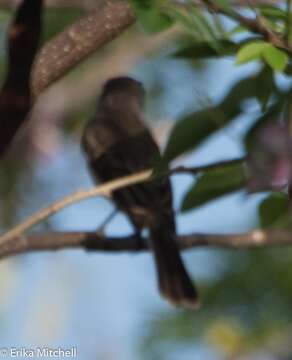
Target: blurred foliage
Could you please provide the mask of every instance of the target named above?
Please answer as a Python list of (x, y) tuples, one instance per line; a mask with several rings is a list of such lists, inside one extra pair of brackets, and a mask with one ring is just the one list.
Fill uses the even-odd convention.
[[(181, 117), (174, 125), (167, 142), (159, 168), (163, 171), (173, 159), (196, 150), (208, 139), (240, 118), (252, 117), (253, 122), (242, 140), (245, 152), (242, 164), (227, 165), (201, 173), (197, 176), (182, 201), (181, 210), (185, 211), (195, 209), (231, 192), (243, 189), (250, 191), (251, 180), (257, 182), (257, 192), (270, 190), (259, 206), (260, 227), (291, 227), (291, 202), (286, 190), (275, 188), (272, 179), (282, 177), (289, 185), (292, 175), (292, 153), (290, 147), (281, 145), (281, 138), (276, 142), (277, 131), (270, 131), (268, 137), (265, 129), (272, 124), (280, 124), (285, 129), (290, 142), (292, 114), (289, 110), (291, 101), (291, 24), (290, 1), (266, 5), (251, 4), (247, 12), (233, 6), (229, 0), (203, 1), (200, 8), (191, 1), (183, 1), (179, 5), (166, 1), (156, 1), (152, 8), (160, 15), (155, 19), (163, 24), (162, 14), (167, 14), (175, 24), (179, 23), (190, 37), (187, 43), (178, 43), (171, 56), (188, 61), (231, 58), (237, 66), (254, 63), (253, 70), (237, 81), (228, 89), (222, 89), (222, 97), (213, 104), (203, 107)], [(233, 252), (225, 251), (216, 252), (226, 267), (224, 273), (199, 285), (202, 295), (202, 309), (197, 312), (181, 311), (157, 314), (149, 324), (148, 334), (141, 345), (145, 359), (169, 359), (169, 352), (165, 350), (171, 344), (191, 346), (199, 342), (218, 350), (223, 359), (255, 358), (266, 353), (273, 359), (291, 359), (292, 348), (289, 342), (291, 327), (292, 274), (291, 269), (292, 249), (274, 249)], [(264, 32), (258, 31), (247, 22), (241, 21), (240, 15), (264, 27)], [(276, 355), (282, 343), (288, 343), (288, 357)], [(141, 10), (136, 16), (145, 27), (146, 13)], [(260, 168), (251, 163), (256, 156), (262, 163)], [(258, 139), (264, 137), (265, 148), (259, 148)], [(274, 167), (268, 164), (269, 160), (275, 163)], [(145, 1), (148, 5), (148, 12), (151, 7), (150, 2)], [(160, 29), (156, 22), (154, 30)]]
[(195, 342), (200, 343), (213, 347), (224, 359), (251, 358), (267, 351), (270, 356), (278, 351), (278, 345), (291, 338), (291, 329), (292, 313), (290, 304), (292, 300), (292, 276), (291, 269), (292, 249), (274, 249), (266, 249), (235, 252), (225, 251), (216, 251), (216, 258), (222, 258), (226, 267), (226, 271), (214, 280), (199, 284), (203, 305), (199, 311), (173, 311), (157, 314), (148, 325), (148, 333), (141, 345), (141, 350), (144, 354), (144, 359), (155, 359), (155, 354), (160, 353), (159, 360), (168, 359), (169, 354), (162, 355), (162, 349), (173, 341), (178, 346), (194, 346)]
[(136, 15), (139, 19), (143, 27), (147, 32), (152, 33), (162, 31), (166, 29), (171, 26), (173, 22), (171, 18), (160, 10), (161, 0), (130, 0)]
[(284, 71), (288, 63), (288, 56), (285, 52), (274, 47), (268, 42), (264, 41), (250, 41), (245, 45), (241, 47), (237, 54), (236, 64), (243, 64), (255, 60), (262, 59), (275, 70), (280, 72)]
[(275, 192), (262, 201), (259, 207), (260, 220), (262, 228), (263, 227), (279, 226), (283, 227), (284, 225), (283, 220), (285, 219), (287, 223), (291, 225), (291, 221), (290, 216), (287, 216), (287, 212), (289, 215), (289, 199), (287, 194), (281, 193), (277, 193)]
[(203, 205), (211, 200), (214, 200), (222, 196), (241, 189), (245, 182), (245, 178), (244, 169), (242, 164), (232, 164), (223, 166), (218, 169), (214, 169), (206, 172), (202, 175), (198, 177), (193, 186), (189, 190), (185, 196), (183, 201), (181, 210), (186, 211)]
[(171, 133), (162, 159), (167, 162), (184, 153), (193, 149), (199, 145), (210, 136), (230, 123), (243, 113), (243, 106), (245, 101), (254, 98), (260, 101), (266, 101), (273, 93), (277, 93), (278, 90), (273, 79), (273, 74), (264, 67), (260, 71), (240, 80), (230, 88), (227, 94), (219, 104), (190, 114), (176, 123)]
[[(233, 85), (217, 105), (206, 107), (182, 118), (175, 124), (169, 137), (168, 142), (162, 157), (161, 168), (166, 168), (170, 161), (183, 154), (194, 150), (212, 135), (229, 125), (246, 111), (246, 102), (255, 99), (259, 104), (261, 109), (256, 109), (257, 114), (254, 122), (244, 141), (246, 145), (247, 154), (251, 149), (252, 144), (256, 144), (255, 137), (268, 122), (277, 122), (283, 115), (290, 100), (290, 89), (284, 91), (279, 83), (278, 74), (283, 72), (290, 73), (289, 56), (292, 50), (286, 49), (287, 45), (274, 46), (281, 43), (287, 44), (286, 40), (290, 32), (290, 15), (289, 10), (283, 10), (280, 6), (272, 5), (267, 6), (261, 5), (257, 11), (255, 7), (253, 11), (261, 16), (248, 18), (249, 21), (241, 21), (243, 15), (227, 1), (220, 1), (219, 3), (207, 2), (201, 7), (196, 6), (190, 1), (186, 1), (180, 6), (171, 5), (166, 1), (158, 1), (155, 6), (160, 9), (160, 13), (167, 13), (176, 22), (180, 23), (192, 37), (188, 44), (184, 44), (174, 52), (173, 56), (185, 59), (196, 59), (221, 58), (227, 56), (234, 56), (236, 65), (257, 61), (261, 63), (260, 70), (254, 74), (246, 76)], [(225, 177), (225, 184), (214, 186), (215, 180), (210, 182), (210, 174), (198, 178), (195, 183), (187, 193), (182, 205), (183, 210), (189, 210), (230, 192), (245, 187), (245, 180), (235, 186), (228, 183), (229, 176)], [(228, 28), (222, 18), (222, 13), (235, 24)], [(251, 20), (258, 25), (257, 29), (263, 26), (266, 31), (256, 30), (254, 26), (249, 26)], [(268, 40), (265, 35), (268, 31), (270, 35)], [(206, 10), (215, 10), (210, 14)], [(257, 191), (267, 190), (263, 187)]]

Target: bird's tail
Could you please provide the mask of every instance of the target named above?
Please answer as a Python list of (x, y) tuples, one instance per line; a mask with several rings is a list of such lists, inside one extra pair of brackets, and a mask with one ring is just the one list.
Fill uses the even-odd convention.
[(197, 292), (185, 268), (175, 241), (175, 230), (174, 225), (170, 227), (168, 221), (164, 224), (162, 220), (160, 223), (152, 227), (150, 231), (151, 243), (154, 255), (158, 276), (159, 288), (162, 295), (175, 305), (190, 308), (198, 308), (199, 304)]

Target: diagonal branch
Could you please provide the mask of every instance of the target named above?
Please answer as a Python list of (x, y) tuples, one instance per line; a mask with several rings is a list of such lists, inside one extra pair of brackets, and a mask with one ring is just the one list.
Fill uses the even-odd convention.
[(43, 90), (70, 70), (95, 51), (118, 36), (124, 30), (135, 22), (135, 16), (128, 2), (124, 0), (106, 0), (95, 10), (90, 12), (89, 14), (73, 24), (46, 44), (41, 50), (36, 61), (32, 75), (32, 89), (35, 96), (39, 95)]
[[(33, 93), (36, 98), (44, 89), (60, 78), (86, 58), (91, 54), (115, 38), (131, 25), (135, 22), (135, 16), (127, 0), (104, 0), (98, 8), (73, 24), (46, 44), (40, 51), (36, 61), (31, 80)], [(292, 53), (292, 48), (287, 45), (285, 39), (283, 39), (263, 22), (261, 18), (251, 19), (235, 11), (229, 12), (219, 4), (215, 3), (211, 0), (201, 0), (209, 11), (222, 14), (236, 21), (246, 27), (251, 31), (261, 35), (276, 46), (282, 48), (291, 53)]]
[[(104, 0), (98, 8), (73, 24), (46, 44), (41, 50), (36, 61), (31, 81), (32, 85), (32, 89), (35, 97), (51, 84), (60, 78), (86, 58), (91, 54), (112, 40), (119, 35), (126, 29), (135, 22), (135, 16), (127, 0)], [(209, 11), (223, 14), (245, 26), (251, 31), (259, 34), (271, 41), (274, 45), (285, 49), (292, 53), (292, 49), (288, 47), (283, 39), (270, 29), (259, 19), (252, 19), (242, 15), (234, 11), (230, 13), (210, 0), (201, 0), (206, 6)]]
[[(107, 237), (95, 232), (56, 232), (25, 235), (24, 232), (44, 219), (71, 204), (96, 195), (110, 196), (113, 191), (133, 184), (151, 179), (152, 170), (149, 169), (133, 175), (121, 178), (86, 191), (80, 191), (61, 200), (40, 211), (33, 215), (21, 224), (17, 226), (0, 237), (0, 259), (30, 251), (39, 251), (56, 250), (70, 248), (78, 248), (90, 251), (104, 251), (108, 252), (131, 251), (138, 251), (149, 250), (148, 239), (142, 239), (136, 235), (117, 237)], [(200, 246), (206, 246), (232, 248), (236, 249), (241, 248), (250, 248), (268, 246), (285, 246), (292, 245), (292, 231), (288, 230), (256, 230), (241, 234), (207, 234), (197, 233), (178, 236), (177, 241), (180, 249), (187, 249)], [(245, 158), (241, 158), (228, 160), (196, 167), (181, 167), (175, 168), (169, 171), (170, 174), (180, 173), (189, 173), (193, 175), (203, 171), (207, 171), (220, 168), (230, 164), (239, 163), (244, 164)]]
[[(243, 15), (238, 11), (233, 8), (248, 7), (255, 7), (259, 5), (276, 5), (278, 4), (277, 0), (276, 1), (262, 0), (264, 1), (252, 0), (245, 0), (231, 1), (228, 5), (222, 2), (218, 2), (213, 0), (193, 0), (192, 3), (195, 7), (204, 8), (211, 13), (220, 14), (225, 16), (241, 25), (253, 33), (260, 35), (264, 38), (270, 42), (275, 46), (283, 49), (292, 54), (292, 47), (287, 44), (286, 39), (280, 34), (269, 27), (265, 20), (262, 16), (258, 15), (254, 18)], [(178, 0), (174, 3), (180, 7), (188, 9), (188, 5)]]
[[(18, 225), (7, 232), (0, 236), (0, 247), (11, 241), (14, 238), (19, 236), (32, 227), (38, 224), (57, 212), (72, 204), (91, 197), (100, 196), (110, 197), (113, 191), (138, 183), (148, 181), (151, 179), (152, 173), (152, 169), (147, 169), (141, 172), (123, 177), (106, 183), (88, 190), (78, 191), (60, 200), (37, 212)], [(231, 164), (244, 162), (245, 158), (239, 158), (196, 167), (181, 167), (175, 168), (169, 171), (169, 174), (165, 174), (164, 176), (176, 173), (188, 173), (195, 175), (201, 172), (220, 168)]]
[(5, 244), (15, 237), (20, 235), (30, 228), (38, 224), (57, 212), (70, 205), (74, 203), (79, 202), (88, 198), (96, 196), (101, 196), (110, 197), (112, 192), (118, 189), (137, 183), (144, 181), (150, 178), (153, 170), (145, 170), (145, 171), (135, 174), (128, 176), (123, 177), (88, 190), (82, 190), (68, 196), (37, 212), (28, 218), (23, 222), (13, 228), (0, 237), (0, 246)]

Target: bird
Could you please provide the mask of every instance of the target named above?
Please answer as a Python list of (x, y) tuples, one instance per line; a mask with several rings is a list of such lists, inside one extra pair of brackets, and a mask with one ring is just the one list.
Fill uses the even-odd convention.
[[(82, 136), (81, 143), (87, 158), (88, 166), (95, 183), (112, 181), (118, 178), (136, 173), (152, 167), (155, 160), (160, 154), (159, 148), (144, 120), (144, 107), (145, 91), (142, 83), (128, 76), (120, 76), (108, 80), (104, 85), (100, 96), (98, 100), (95, 114), (86, 124)], [(161, 295), (174, 305), (193, 309), (199, 306), (198, 294), (194, 285), (184, 266), (176, 241), (176, 229), (174, 212), (172, 204), (172, 191), (170, 181), (167, 177), (162, 179), (152, 179), (146, 182), (128, 186), (114, 191), (111, 197), (118, 210), (126, 214), (136, 234), (140, 237), (144, 229), (149, 230), (150, 246), (153, 253), (156, 267), (159, 288)]]

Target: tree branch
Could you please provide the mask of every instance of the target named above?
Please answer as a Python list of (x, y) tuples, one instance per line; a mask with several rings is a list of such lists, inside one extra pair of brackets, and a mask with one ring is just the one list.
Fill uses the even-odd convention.
[(118, 189), (150, 179), (153, 170), (146, 170), (129, 176), (123, 177), (88, 190), (84, 190), (76, 192), (62, 199), (39, 211), (34, 214), (26, 219), (26, 220), (0, 236), (0, 246), (1, 246), (12, 240), (14, 238), (22, 234), (30, 228), (43, 221), (50, 216), (54, 214), (64, 208), (74, 203), (79, 202), (82, 200), (99, 195), (100, 196), (110, 197), (112, 192)]
[[(60, 200), (44, 209), (36, 213), (20, 224), (0, 237), (0, 259), (30, 251), (39, 251), (56, 250), (70, 248), (80, 248), (91, 251), (104, 251), (108, 252), (131, 251), (141, 251), (150, 249), (148, 239), (143, 239), (136, 235), (117, 237), (107, 237), (95, 232), (56, 232), (25, 235), (23, 233), (34, 225), (67, 206), (84, 199), (98, 195), (111, 196), (112, 191), (140, 182), (147, 181), (151, 179), (152, 170), (148, 169), (140, 173), (118, 179), (86, 191), (80, 191)], [(186, 235), (177, 236), (178, 245), (181, 250), (201, 246), (206, 246), (232, 248), (236, 249), (243, 248), (250, 248), (268, 246), (283, 246), (292, 245), (292, 231), (286, 230), (256, 230), (241, 234), (207, 234), (197, 233)], [(215, 169), (236, 163), (244, 163), (245, 157), (196, 167), (180, 167), (170, 170), (170, 174), (181, 173), (187, 173), (196, 174), (200, 172)]]
[[(83, 249), (89, 251), (120, 252), (123, 251), (134, 252), (150, 250), (148, 239), (142, 239), (136, 236), (112, 237), (104, 237), (94, 232), (53, 232), (51, 233), (14, 236), (10, 241), (0, 245), (0, 259), (28, 252), (37, 251), (47, 251), (67, 249)], [(197, 233), (186, 235), (177, 236), (177, 242), (180, 249), (185, 250), (197, 247), (215, 247), (236, 249), (266, 247), (269, 246), (288, 246), (292, 245), (292, 232), (288, 230), (269, 230), (265, 231), (259, 230), (256, 230), (241, 234), (205, 234)]]
[(204, 172), (219, 169), (229, 165), (243, 164), (246, 160), (246, 157), (240, 157), (233, 159), (229, 160), (225, 160), (205, 165), (198, 166), (192, 167), (179, 166), (172, 169), (167, 173), (169, 174), (173, 174), (188, 173), (194, 175), (196, 175), (202, 172)]
[[(114, 180), (88, 190), (79, 191), (67, 196), (30, 216), (26, 220), (0, 236), (0, 246), (23, 234), (27, 230), (43, 221), (50, 216), (70, 205), (85, 199), (97, 196), (111, 197), (113, 191), (138, 183), (148, 181), (152, 178), (152, 169), (146, 169), (146, 170)], [(224, 166), (236, 163), (244, 163), (245, 157), (204, 165), (196, 167), (182, 167), (174, 168), (162, 176), (165, 176), (176, 173), (189, 173), (193, 175), (201, 172), (224, 167)]]
[[(75, 66), (85, 59), (91, 54), (116, 37), (135, 22), (135, 16), (129, 4), (126, 0), (104, 0), (99, 7), (80, 20), (76, 22), (45, 45), (40, 51), (35, 64), (31, 82), (33, 93), (35, 97), (41, 93), (46, 88), (64, 75)], [(267, 27), (265, 23), (259, 18), (253, 19), (244, 16), (237, 12), (233, 11), (230, 13), (210, 0), (201, 0), (210, 12), (215, 12), (220, 13), (238, 22), (246, 27), (251, 31), (255, 33), (260, 34), (276, 46), (282, 48), (291, 53), (292, 49), (286, 43), (279, 35)], [(245, 6), (249, 4), (249, 0), (247, 3), (243, 2), (235, 5)]]
[(256, 34), (262, 35), (263, 37), (277, 47), (282, 48), (292, 54), (292, 49), (281, 36), (267, 26), (262, 18), (257, 16), (255, 19), (250, 18), (246, 16), (242, 15), (238, 12), (234, 11), (229, 11), (224, 8), (211, 0), (202, 0), (202, 2), (211, 13), (213, 12), (224, 15), (229, 18), (237, 22)]
[(32, 88), (34, 96), (39, 95), (43, 90), (70, 70), (95, 51), (119, 35), (124, 30), (135, 22), (135, 17), (131, 8), (127, 1), (123, 0), (105, 0), (97, 9), (89, 13), (89, 14), (73, 24), (68, 28), (46, 44), (40, 51), (35, 63), (32, 75)]
[(121, 178), (115, 180), (93, 188), (88, 190), (84, 190), (78, 191), (38, 211), (16, 226), (5, 233), (0, 237), (0, 247), (4, 246), (4, 247), (16, 238), (21, 237), (24, 232), (36, 225), (40, 223), (52, 215), (66, 207), (74, 203), (99, 195), (99, 196), (110, 197), (113, 191), (134, 184), (145, 181), (150, 179), (152, 173), (152, 169), (148, 169), (142, 172)]

